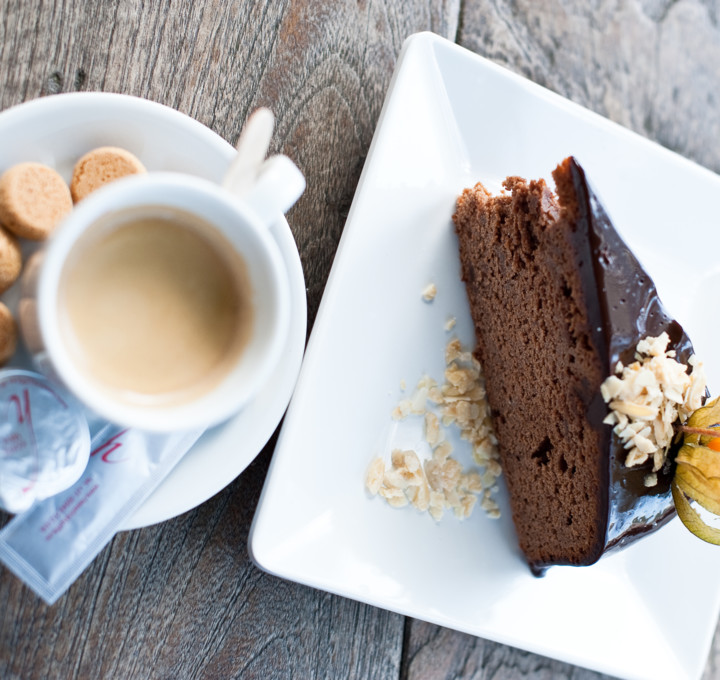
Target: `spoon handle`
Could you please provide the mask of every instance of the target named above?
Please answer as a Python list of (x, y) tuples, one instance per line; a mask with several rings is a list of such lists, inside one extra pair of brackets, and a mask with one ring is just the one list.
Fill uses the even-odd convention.
[(237, 196), (246, 196), (251, 190), (259, 175), (260, 168), (264, 161), (271, 141), (274, 125), (274, 115), (268, 108), (259, 108), (250, 115), (240, 135), (237, 145), (237, 153), (222, 181), (222, 186)]

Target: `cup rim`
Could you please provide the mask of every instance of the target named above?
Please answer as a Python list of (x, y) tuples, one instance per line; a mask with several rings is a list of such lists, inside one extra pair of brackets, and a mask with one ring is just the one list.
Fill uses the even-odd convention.
[[(290, 299), (289, 282), (284, 262), (269, 226), (264, 225), (248, 206), (220, 186), (206, 179), (170, 172), (154, 172), (146, 175), (123, 178), (97, 190), (80, 202), (58, 227), (48, 243), (38, 281), (37, 296), (39, 328), (49, 362), (57, 376), (76, 397), (92, 410), (112, 422), (149, 431), (168, 432), (210, 427), (227, 419), (251, 399), (268, 378), (278, 361), (289, 331), (290, 317)], [(86, 376), (73, 360), (60, 332), (59, 287), (69, 253), (80, 237), (103, 216), (144, 205), (186, 210), (209, 222), (233, 243), (229, 224), (219, 224), (208, 216), (208, 211), (218, 207), (244, 225), (260, 248), (270, 279), (272, 333), (263, 343), (263, 352), (250, 376), (239, 381), (238, 366), (244, 353), (239, 356), (238, 361), (216, 385), (196, 398), (178, 403), (151, 406), (136, 405), (112, 396), (110, 391)]]

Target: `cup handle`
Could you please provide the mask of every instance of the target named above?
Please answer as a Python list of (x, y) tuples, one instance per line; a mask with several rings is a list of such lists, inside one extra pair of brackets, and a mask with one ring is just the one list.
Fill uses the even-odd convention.
[(269, 158), (263, 162), (259, 169), (256, 180), (248, 195), (244, 197), (253, 211), (258, 215), (263, 224), (270, 226), (276, 222), (279, 216), (288, 211), (296, 202), (302, 194), (306, 187), (306, 182), (302, 173), (289, 157), (282, 155), (277, 155)]

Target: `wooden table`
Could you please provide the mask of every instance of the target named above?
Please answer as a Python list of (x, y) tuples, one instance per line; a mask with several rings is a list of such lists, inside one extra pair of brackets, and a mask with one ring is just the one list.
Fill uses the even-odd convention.
[[(234, 143), (248, 113), (260, 105), (269, 106), (279, 117), (274, 147), (295, 159), (308, 178), (308, 191), (288, 216), (305, 266), (311, 327), (401, 45), (415, 31), (430, 30), (455, 41), (719, 172), (720, 168), (720, 7), (704, 0), (357, 0), (178, 0), (95, 2), (4, 0), (0, 4), (0, 108), (57, 92), (101, 90), (142, 96), (180, 109)], [(206, 504), (162, 525), (118, 535), (60, 601), (49, 609), (5, 570), (0, 570), (0, 678), (365, 678), (414, 680), (421, 678), (598, 678), (594, 673), (269, 577), (249, 563), (247, 536), (273, 448), (274, 439), (244, 474)], [(704, 678), (720, 677), (720, 638), (717, 633)]]

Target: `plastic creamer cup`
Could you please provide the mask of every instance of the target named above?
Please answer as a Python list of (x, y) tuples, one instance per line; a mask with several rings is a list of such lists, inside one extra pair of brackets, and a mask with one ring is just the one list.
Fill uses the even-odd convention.
[(59, 493), (77, 481), (87, 465), (90, 452), (90, 439), (87, 421), (81, 405), (65, 391), (38, 374), (21, 370), (0, 370), (0, 507), (14, 514), (28, 509), (34, 502)]

